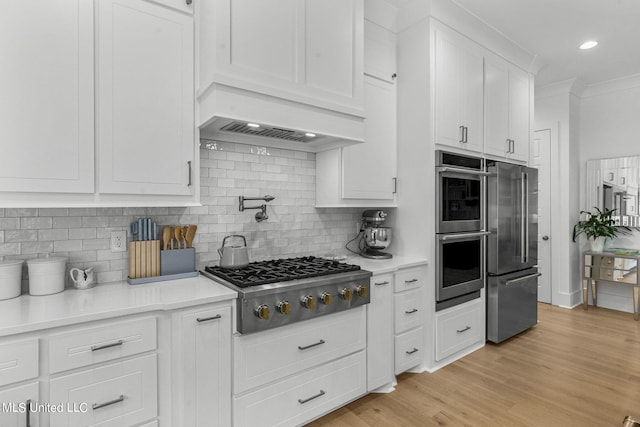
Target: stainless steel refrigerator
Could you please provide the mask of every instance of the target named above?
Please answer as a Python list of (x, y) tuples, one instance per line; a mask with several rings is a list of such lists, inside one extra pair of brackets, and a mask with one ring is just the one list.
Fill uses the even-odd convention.
[(539, 274), (537, 268), (537, 237), (538, 231), (537, 220), (538, 202), (537, 198), (538, 180), (538, 170), (503, 162), (487, 161), (487, 229), (490, 233), (487, 237), (487, 340), (497, 343), (501, 342), (529, 328), (537, 323), (537, 294)]

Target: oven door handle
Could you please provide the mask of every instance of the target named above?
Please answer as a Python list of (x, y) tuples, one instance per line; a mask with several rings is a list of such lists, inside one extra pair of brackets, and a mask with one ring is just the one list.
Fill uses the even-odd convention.
[(450, 172), (463, 174), (467, 175), (482, 176), (488, 176), (491, 174), (488, 172), (483, 171), (467, 169), (451, 167), (446, 166), (444, 167), (437, 167), (437, 171), (440, 172)]
[(467, 233), (453, 234), (439, 235), (438, 237), (441, 241), (454, 240), (458, 240), (468, 238), (480, 237), (489, 235), (492, 233), (487, 231), (485, 232), (477, 232)]

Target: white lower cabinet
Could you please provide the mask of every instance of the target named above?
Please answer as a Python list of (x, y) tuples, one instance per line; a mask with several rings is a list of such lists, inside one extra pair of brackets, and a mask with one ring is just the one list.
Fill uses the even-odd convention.
[(173, 396), (174, 406), (173, 425), (188, 427), (223, 427), (231, 425), (231, 307), (206, 306), (173, 313), (174, 378), (179, 380)]
[(441, 312), (436, 313), (435, 320), (436, 326), (436, 361), (440, 361), (460, 351), (470, 347), (475, 344), (480, 344), (484, 342), (484, 336), (485, 322), (483, 306), (483, 299), (480, 298), (467, 303), (462, 304)]
[(425, 359), (425, 339), (424, 335), (425, 301), (424, 295), (426, 284), (426, 267), (412, 267), (410, 268), (401, 268), (395, 274), (394, 283), (394, 371), (396, 375), (422, 364)]
[(408, 370), (422, 363), (425, 357), (424, 344), (424, 329), (421, 327), (401, 334), (396, 334), (394, 341), (395, 353), (394, 357), (395, 361), (395, 374), (399, 374)]
[(257, 390), (234, 399), (234, 426), (238, 427), (262, 425), (269, 426), (289, 426), (303, 424), (366, 393), (366, 356), (364, 350), (310, 370), (306, 370), (300, 374)]
[(50, 414), (51, 425), (56, 426), (132, 426), (157, 416), (157, 355), (149, 355), (86, 370), (52, 379), (50, 385), (50, 401), (64, 405), (67, 410)]
[(274, 329), (255, 334), (241, 335), (234, 337), (234, 393), (238, 394), (250, 389), (338, 358), (365, 348), (366, 344), (365, 307), (329, 315), (314, 320)]
[(393, 337), (394, 333), (393, 318), (393, 274), (383, 274), (371, 276), (371, 291), (370, 302), (367, 308), (367, 391), (371, 391), (384, 386), (392, 384), (394, 380), (394, 362)]
[[(39, 401), (39, 382), (31, 383), (6, 389), (0, 392), (0, 403), (2, 406), (0, 409), (0, 426), (5, 427), (36, 427), (40, 425), (39, 414), (35, 406)], [(35, 410), (31, 411), (32, 407)]]
[(233, 341), (234, 349), (234, 375), (233, 426), (250, 426), (257, 425), (280, 426), (300, 425), (343, 405), (367, 392), (366, 329), (366, 310), (363, 306), (312, 320), (253, 334), (235, 336)]

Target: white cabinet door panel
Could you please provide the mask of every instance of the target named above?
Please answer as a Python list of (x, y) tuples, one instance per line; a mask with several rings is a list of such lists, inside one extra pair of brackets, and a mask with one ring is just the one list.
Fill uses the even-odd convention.
[[(250, 0), (233, 0), (229, 2), (230, 12), (230, 32), (231, 44), (221, 43), (218, 48), (220, 57), (227, 59), (226, 63), (238, 70), (244, 70), (250, 73), (258, 73), (273, 79), (293, 82), (297, 80), (297, 63), (295, 62), (297, 45), (296, 40), (298, 9), (295, 0), (262, 0), (258, 2)], [(260, 37), (256, 37), (257, 28), (260, 32)], [(249, 73), (245, 78), (251, 78)]]
[(393, 200), (395, 195), (394, 180), (396, 173), (396, 94), (395, 85), (365, 76), (365, 143), (342, 148), (342, 198)]
[(39, 419), (40, 415), (36, 405), (39, 403), (39, 382), (35, 382), (24, 385), (0, 391), (0, 402), (1, 406), (0, 415), (0, 426), (5, 427), (36, 427), (40, 425)]
[(485, 61), (485, 153), (504, 157), (510, 152), (509, 113), (509, 65), (504, 61), (498, 60), (488, 56)]
[(99, 2), (99, 20), (98, 57), (99, 79), (98, 103), (99, 186), (102, 193), (190, 195), (193, 187), (188, 185), (193, 172), (194, 146), (194, 114), (193, 63), (194, 47), (193, 18), (144, 1), (105, 0)]
[(510, 129), (511, 139), (514, 139), (512, 158), (523, 161), (528, 161), (529, 157), (530, 141), (530, 96), (529, 77), (526, 72), (512, 68), (510, 75), (509, 83), (510, 99)]
[(94, 191), (94, 128), (93, 1), (59, 2), (41, 1), (26, 1), (2, 2), (0, 8), (0, 94), (0, 191), (90, 193)]
[(393, 275), (388, 273), (383, 275), (376, 275), (371, 278), (371, 298), (370, 303), (367, 307), (367, 390), (370, 391), (393, 382), (394, 363), (393, 334), (394, 336), (393, 319)]
[(89, 426), (119, 426), (132, 425), (157, 417), (157, 356), (154, 354), (60, 377), (51, 381), (50, 401), (67, 405), (75, 405), (79, 410), (86, 405), (86, 411), (67, 411), (51, 413), (51, 425), (72, 427)]
[(181, 362), (183, 375), (182, 382), (183, 395), (181, 408), (182, 414), (180, 425), (189, 426), (211, 427), (216, 426), (224, 427), (231, 424), (231, 312), (230, 307), (201, 309), (182, 315)]

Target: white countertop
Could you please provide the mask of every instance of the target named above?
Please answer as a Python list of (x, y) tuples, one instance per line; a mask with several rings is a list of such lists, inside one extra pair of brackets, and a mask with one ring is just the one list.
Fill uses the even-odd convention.
[(69, 289), (57, 294), (42, 296), (23, 295), (9, 300), (0, 301), (0, 337), (15, 334), (132, 314), (161, 310), (171, 310), (186, 307), (229, 300), (238, 297), (236, 292), (205, 277), (199, 277), (136, 285), (130, 285), (125, 282), (99, 284), (93, 288), (84, 290)]
[(393, 256), (391, 259), (380, 259), (380, 260), (361, 257), (361, 256), (354, 255), (352, 256), (348, 256), (344, 262), (351, 264), (359, 265), (362, 269), (370, 271), (375, 274), (380, 274), (393, 272), (400, 268), (405, 268), (429, 264), (427, 260), (423, 258)]

